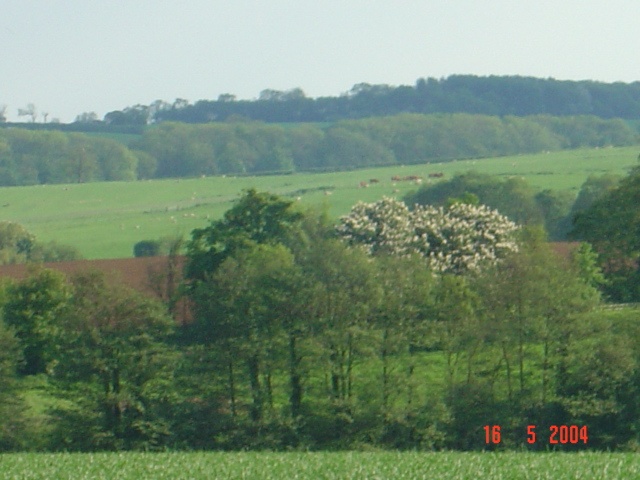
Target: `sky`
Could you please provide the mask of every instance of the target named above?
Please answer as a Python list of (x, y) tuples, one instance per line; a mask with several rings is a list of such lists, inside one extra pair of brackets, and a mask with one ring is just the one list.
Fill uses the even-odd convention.
[(310, 97), (341, 95), (357, 83), (412, 85), (420, 78), (442, 78), (454, 74), (535, 76), (540, 78), (632, 82), (640, 80), (638, 17), (640, 5), (636, 0), (205, 0), (2, 0), (0, 7), (0, 105), (5, 105), (9, 121), (18, 121), (17, 110), (33, 103), (40, 114), (37, 121), (56, 118), (69, 123), (82, 112), (96, 112), (101, 119), (107, 112), (138, 104), (149, 104), (158, 99), (172, 103), (177, 97), (193, 102), (229, 93), (240, 99), (256, 99), (262, 90), (300, 88)]

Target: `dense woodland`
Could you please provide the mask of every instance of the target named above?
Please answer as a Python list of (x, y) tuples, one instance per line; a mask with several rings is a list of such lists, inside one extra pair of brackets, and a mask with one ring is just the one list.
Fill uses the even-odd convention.
[[(36, 106), (31, 105), (32, 119), (31, 123), (9, 124), (0, 116), (0, 185), (15, 185), (228, 174), (250, 174), (347, 169), (369, 166), (447, 161), (459, 158), (496, 156), (592, 146), (629, 145), (638, 142), (637, 119), (640, 115), (640, 84), (560, 81), (522, 77), (482, 77), (457, 75), (442, 79), (419, 79), (414, 86), (398, 86), (358, 84), (347, 93), (336, 97), (308, 98), (300, 88), (287, 91), (264, 90), (256, 100), (238, 100), (231, 94), (222, 95), (215, 101), (204, 100), (191, 104), (182, 98), (170, 103), (158, 100), (149, 105), (141, 104), (110, 112), (100, 121), (94, 112), (81, 113), (72, 124), (38, 123)], [(108, 137), (128, 134), (126, 146)]]
[(179, 98), (171, 104), (159, 100), (147, 106), (138, 105), (107, 113), (104, 118), (105, 123), (111, 125), (143, 125), (150, 122), (177, 121), (191, 123), (207, 123), (239, 118), (269, 122), (333, 122), (341, 120), (394, 115), (401, 113), (465, 113), (495, 116), (520, 116), (543, 115), (561, 116), (592, 115), (603, 118), (620, 118), (634, 120), (640, 117), (640, 82), (610, 84), (591, 81), (566, 81), (513, 76), (497, 76), (481, 77), (469, 75), (456, 75), (445, 78), (421, 78), (413, 85), (396, 86), (359, 83), (343, 95), (332, 97), (308, 98), (300, 88), (283, 91), (268, 89), (262, 91), (257, 100), (237, 100), (233, 94), (221, 94), (217, 100), (200, 100), (193, 104)]
[(128, 180), (209, 175), (234, 175), (343, 170), (375, 166), (449, 161), (454, 159), (486, 157), (584, 147), (625, 146), (638, 143), (638, 133), (620, 119), (603, 120), (593, 116), (575, 117), (498, 117), (464, 114), (402, 114), (395, 116), (343, 121), (331, 125), (299, 124), (287, 126), (261, 123), (213, 123), (198, 125), (168, 122), (146, 128), (142, 134), (128, 137), (128, 145), (107, 137), (52, 130), (0, 129), (0, 186)]
[[(321, 212), (300, 210), (291, 200), (249, 189), (223, 218), (193, 231), (185, 245), (171, 245), (166, 272), (153, 280), (167, 284), (161, 301), (145, 297), (94, 272), (69, 277), (36, 267), (26, 280), (0, 283), (0, 450), (317, 449), (386, 448), (429, 449), (545, 448), (527, 443), (527, 425), (536, 425), (541, 436), (550, 425), (579, 425), (580, 439), (560, 449), (639, 449), (640, 355), (638, 309), (628, 302), (640, 302), (639, 169), (624, 177), (589, 177), (576, 198), (561, 192), (535, 191), (520, 179), (498, 179), (475, 173), (462, 174), (414, 192), (402, 202), (385, 198), (373, 204), (358, 204), (335, 225)], [(638, 137), (632, 121), (640, 108), (639, 84), (607, 84), (506, 77), (455, 77), (420, 80), (412, 87), (358, 85), (344, 96), (310, 100), (300, 91), (264, 91), (258, 101), (238, 101), (228, 94), (213, 102), (140, 105), (108, 114), (103, 123), (87, 113), (73, 126), (39, 125), (0, 129), (0, 186), (205, 175), (308, 171), (429, 162), (580, 147), (636, 144)], [(76, 252), (55, 244), (43, 245), (18, 224), (0, 223), (0, 263), (72, 259)], [(548, 238), (585, 240), (565, 256), (551, 251)], [(108, 138), (72, 132), (72, 127), (99, 134), (118, 131), (137, 134), (127, 145)], [(501, 425), (501, 446), (486, 444), (485, 426)], [(190, 322), (178, 325), (173, 315), (188, 304)], [(178, 270), (175, 254), (186, 252), (186, 270)], [(141, 249), (155, 248), (150, 240)]]
[[(624, 233), (638, 229), (638, 218), (614, 216), (589, 235), (595, 250), (585, 242), (565, 257), (550, 250), (541, 226), (519, 226), (479, 203), (480, 189), (449, 198), (441, 207), (410, 208), (392, 199), (357, 206), (335, 226), (318, 212), (299, 210), (291, 200), (250, 190), (220, 219), (193, 231), (186, 247), (188, 263), (182, 278), (168, 263), (166, 281), (181, 283), (163, 303), (143, 297), (94, 273), (67, 278), (50, 270), (35, 270), (27, 280), (3, 283), (0, 296), (4, 321), (0, 323), (0, 446), (5, 449), (88, 450), (155, 449), (312, 449), (375, 448), (475, 450), (496, 447), (485, 443), (484, 425), (501, 425), (501, 448), (542, 448), (526, 443), (526, 425), (535, 424), (540, 435), (552, 425), (580, 425), (580, 441), (560, 447), (564, 449), (638, 449), (640, 374), (638, 309), (609, 305), (606, 290), (626, 272), (637, 296), (638, 239)], [(586, 207), (576, 218), (597, 220), (604, 205), (622, 212), (637, 199), (638, 170), (614, 185), (593, 178), (580, 192)], [(190, 301), (193, 321), (179, 327), (170, 316), (180, 298)], [(452, 180), (449, 185), (491, 183), (488, 178)], [(618, 253), (618, 260), (596, 254), (610, 248)], [(586, 235), (578, 221), (573, 235)], [(624, 264), (625, 272), (609, 266)]]

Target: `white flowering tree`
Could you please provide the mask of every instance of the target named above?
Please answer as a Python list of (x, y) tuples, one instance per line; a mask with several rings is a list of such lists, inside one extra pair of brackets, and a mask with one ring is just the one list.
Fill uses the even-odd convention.
[(368, 204), (360, 202), (354, 206), (349, 214), (342, 217), (337, 229), (342, 238), (353, 245), (361, 245), (371, 254), (386, 253), (396, 255), (419, 253), (426, 258), (428, 265), (436, 272), (461, 273), (478, 270), (482, 265), (493, 264), (508, 252), (517, 251), (517, 244), (514, 237), (518, 226), (496, 211), (484, 206), (456, 203), (446, 208), (416, 205), (414, 211), (409, 211), (405, 204), (393, 198), (384, 197), (380, 201)]
[(359, 202), (352, 207), (350, 214), (342, 217), (337, 229), (340, 235), (352, 245), (361, 246), (370, 254), (385, 253), (395, 255), (403, 255), (417, 251), (414, 245), (415, 229), (411, 222), (411, 213), (404, 203), (385, 196), (380, 201), (373, 203)]

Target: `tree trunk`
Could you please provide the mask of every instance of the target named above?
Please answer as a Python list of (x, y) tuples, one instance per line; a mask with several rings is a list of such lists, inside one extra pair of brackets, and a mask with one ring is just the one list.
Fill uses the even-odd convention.
[(347, 368), (346, 377), (347, 383), (346, 398), (350, 400), (352, 396), (352, 380), (353, 358), (353, 337), (350, 332), (348, 335), (347, 361)]
[(502, 346), (503, 358), (504, 358), (507, 372), (507, 377), (508, 397), (509, 401), (513, 400), (512, 399), (512, 391), (511, 366), (508, 355), (506, 346), (503, 342)]
[(381, 352), (382, 368), (382, 403), (383, 419), (385, 424), (388, 423), (389, 411), (388, 412), (389, 394), (389, 386), (388, 363), (388, 350), (387, 346), (389, 334), (389, 328), (385, 327), (383, 331)]
[(301, 359), (297, 352), (296, 337), (293, 333), (289, 333), (289, 358), (290, 380), (290, 386), (291, 390), (290, 395), (290, 405), (292, 418), (295, 419), (301, 414), (301, 408), (303, 392), (301, 375), (299, 369)]
[(248, 361), (248, 367), (252, 400), (252, 405), (250, 411), (252, 421), (259, 422), (262, 420), (263, 406), (263, 394), (260, 379), (260, 373), (259, 358), (257, 354), (253, 354)]
[(546, 397), (548, 385), (548, 380), (549, 358), (549, 339), (545, 337), (544, 341), (543, 360), (542, 368), (543, 366), (542, 377), (542, 401), (543, 407), (546, 402)]
[(236, 401), (235, 385), (235, 381), (233, 365), (233, 361), (230, 357), (228, 364), (228, 378), (229, 384), (230, 406), (233, 420), (235, 420), (237, 416)]

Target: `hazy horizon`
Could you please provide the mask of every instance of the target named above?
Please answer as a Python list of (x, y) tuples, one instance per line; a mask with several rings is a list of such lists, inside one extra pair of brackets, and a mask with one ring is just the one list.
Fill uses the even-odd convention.
[(414, 0), (397, 3), (370, 0), (313, 2), (284, 0), (255, 1), (241, 0), (236, 2), (193, 0), (184, 2), (140, 0), (134, 3), (57, 0), (46, 2), (9, 0), (4, 6), (0, 34), (4, 49), (0, 62), (3, 73), (0, 91), (0, 105), (6, 105), (9, 121), (18, 121), (17, 110), (31, 103), (50, 120), (56, 118), (69, 123), (81, 112), (96, 112), (101, 119), (107, 112), (140, 103), (147, 104), (159, 99), (170, 102), (180, 97), (193, 102), (229, 93), (241, 99), (257, 98), (261, 90), (301, 88), (309, 97), (341, 95), (357, 83), (413, 85), (418, 78), (441, 78), (457, 74), (486, 75), (514, 75), (565, 80), (621, 81), (627, 83), (639, 80), (635, 58), (640, 42), (635, 31), (634, 4), (631, 0), (585, 1), (569, 0), (564, 2), (491, 0), (480, 4), (471, 0), (422, 2)]

